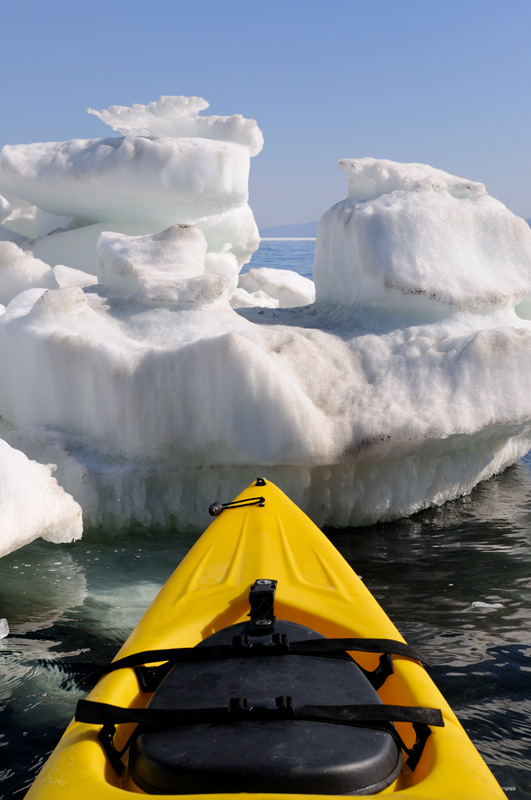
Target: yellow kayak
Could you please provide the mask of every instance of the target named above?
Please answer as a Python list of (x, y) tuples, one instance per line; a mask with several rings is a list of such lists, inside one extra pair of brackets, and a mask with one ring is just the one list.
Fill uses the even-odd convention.
[(352, 794), (373, 797), (396, 795), (398, 800), (486, 800), (506, 797), (428, 674), (421, 654), (409, 647), (365, 586), (320, 530), (274, 484), (260, 478), (231, 502), (210, 507), (215, 519), (163, 587), (111, 664), (102, 669), (88, 698), (79, 702), (75, 717), (27, 794), (28, 800), (127, 800), (128, 796), (144, 793), (163, 798), (193, 795), (193, 800), (240, 795), (270, 800)]

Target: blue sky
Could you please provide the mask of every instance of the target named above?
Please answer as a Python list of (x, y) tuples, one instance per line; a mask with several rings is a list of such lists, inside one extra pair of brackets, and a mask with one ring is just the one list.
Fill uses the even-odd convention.
[(338, 159), (368, 156), (426, 163), (487, 185), (488, 191), (521, 216), (531, 217), (531, 0), (349, 0), (268, 0), (262, 3), (251, 0), (142, 0), (92, 0), (88, 3), (59, 0), (1, 0), (3, 78), (0, 90), (0, 144), (106, 136), (110, 130), (84, 109), (149, 102), (164, 94), (200, 95), (209, 101), (211, 113), (225, 115), (239, 113), (256, 119), (265, 135), (265, 150), (251, 161), (250, 202), (260, 227), (314, 220), (347, 193), (346, 179), (337, 166)]

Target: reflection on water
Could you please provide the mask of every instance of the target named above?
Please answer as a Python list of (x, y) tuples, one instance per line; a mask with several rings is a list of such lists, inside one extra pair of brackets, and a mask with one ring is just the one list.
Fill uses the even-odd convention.
[(122, 538), (98, 534), (88, 535), (82, 541), (66, 545), (37, 541), (0, 560), (0, 616), (8, 619), (11, 634), (0, 642), (0, 798), (22, 797), (69, 722), (78, 699), (86, 694), (86, 688), (78, 685), (79, 679), (113, 657), (154, 596), (192, 544), (193, 538), (172, 531), (146, 537), (138, 534)]
[[(531, 609), (531, 462), (525, 461), (479, 487), (471, 496), (399, 522), (354, 530), (326, 532), (357, 571), (409, 642), (419, 645), (434, 665), (432, 675), (511, 799), (531, 798)], [(84, 693), (78, 686), (79, 677), (112, 658), (157, 591), (192, 544), (194, 538), (177, 532), (151, 532), (149, 537), (133, 532), (128, 537), (89, 535), (67, 546), (38, 541), (0, 560), (0, 617), (8, 617), (11, 634), (0, 642), (0, 756), (0, 784), (0, 798), (22, 797), (71, 717), (78, 698)]]
[(70, 553), (62, 549), (48, 549), (41, 543), (30, 547), (26, 547), (2, 560), (2, 579), (0, 591), (1, 612), (8, 620), (11, 633), (19, 635), (50, 627), (61, 618), (66, 609), (84, 604), (87, 590), (84, 571)]

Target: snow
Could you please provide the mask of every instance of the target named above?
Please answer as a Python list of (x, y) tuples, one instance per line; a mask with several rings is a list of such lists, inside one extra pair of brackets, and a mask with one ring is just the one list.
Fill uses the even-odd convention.
[(162, 98), (148, 105), (92, 112), (120, 133), (115, 138), (5, 147), (0, 156), (0, 190), (3, 221), (0, 233), (0, 399), (2, 459), (6, 475), (16, 471), (21, 486), (41, 482), (54, 499), (49, 526), (24, 518), (28, 511), (14, 493), (13, 507), (0, 503), (0, 515), (20, 513), (8, 545), (11, 550), (40, 535), (65, 540), (81, 534), (73, 521), (82, 508), (84, 527), (171, 526), (199, 531), (209, 523), (208, 508), (213, 499), (230, 499), (260, 473), (275, 481), (320, 525), (355, 526), (393, 519), (469, 492), (478, 483), (515, 462), (531, 448), (531, 373), (526, 367), (531, 347), (531, 229), (479, 185), (421, 164), (402, 164), (366, 158), (339, 162), (349, 180), (349, 196), (324, 214), (317, 233), (314, 282), (286, 270), (264, 268), (241, 271), (258, 245), (257, 227), (247, 201), (250, 158), (263, 146), (255, 121), (235, 117), (201, 117), (208, 104), (198, 98)]

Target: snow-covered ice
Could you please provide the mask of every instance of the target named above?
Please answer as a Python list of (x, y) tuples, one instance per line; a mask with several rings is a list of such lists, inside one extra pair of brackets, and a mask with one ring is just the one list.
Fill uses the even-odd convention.
[(425, 303), (432, 309), (434, 302), (464, 309), (478, 309), (505, 306), (513, 308), (529, 292), (531, 231), (525, 220), (515, 216), (500, 202), (489, 196), (484, 185), (463, 180), (424, 165), (395, 163), (366, 158), (340, 161), (340, 166), (348, 175), (350, 195), (324, 214), (318, 230), (314, 268), (314, 278), (319, 299), (359, 307), (377, 304), (390, 308), (413, 303), (416, 308)]
[(246, 273), (240, 276), (238, 286), (244, 289), (250, 294), (261, 292), (278, 301), (279, 306), (285, 308), (302, 306), (312, 304), (315, 300), (315, 286), (313, 281), (300, 275), (293, 271), (275, 268), (262, 267), (249, 269)]
[[(469, 492), (479, 482), (515, 462), (531, 448), (531, 371), (526, 368), (531, 348), (531, 229), (477, 184), (423, 165), (364, 159), (340, 161), (349, 181), (349, 195), (322, 216), (316, 244), (314, 283), (286, 270), (256, 269), (240, 274), (258, 244), (257, 228), (246, 198), (249, 162), (263, 144), (256, 122), (239, 117), (201, 117), (207, 103), (197, 98), (163, 98), (147, 106), (113, 107), (96, 115), (120, 133), (116, 138), (6, 147), (0, 155), (1, 226), (0, 257), (0, 409), (6, 473), (16, 452), (37, 469), (53, 462), (55, 478), (73, 510), (80, 504), (86, 526), (175, 525), (182, 529), (203, 529), (212, 499), (230, 499), (260, 473), (275, 481), (321, 525), (354, 526), (396, 518)], [(24, 522), (9, 549), (39, 535)], [(79, 534), (64, 524), (64, 539)]]

